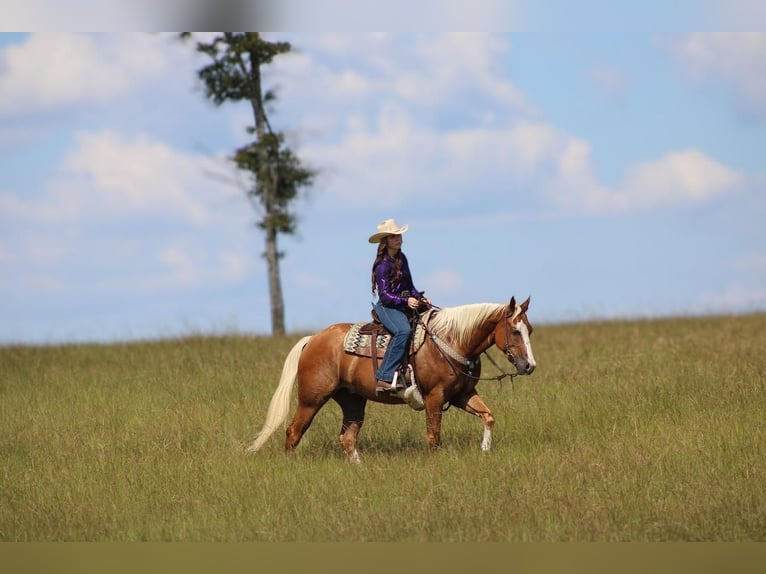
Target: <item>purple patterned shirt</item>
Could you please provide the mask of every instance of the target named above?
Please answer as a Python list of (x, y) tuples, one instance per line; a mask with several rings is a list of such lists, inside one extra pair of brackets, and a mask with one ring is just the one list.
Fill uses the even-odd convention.
[[(403, 252), (399, 252), (402, 259), (402, 275), (400, 279), (397, 283), (392, 284), (391, 279), (395, 273), (395, 260), (386, 253), (374, 269), (377, 290), (380, 300), (384, 306), (393, 307), (406, 306), (408, 297), (410, 296), (418, 298), (422, 298), (422, 293), (416, 290), (413, 283), (407, 259)], [(404, 292), (410, 293), (403, 295)]]

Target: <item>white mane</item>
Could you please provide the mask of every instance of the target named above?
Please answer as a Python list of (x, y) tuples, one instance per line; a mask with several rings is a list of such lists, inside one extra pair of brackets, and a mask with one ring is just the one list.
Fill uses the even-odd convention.
[(466, 344), (479, 326), (492, 316), (498, 315), (507, 305), (492, 303), (478, 303), (449, 308), (443, 308), (436, 313), (429, 326), (435, 335), (441, 338), (448, 336), (458, 344)]

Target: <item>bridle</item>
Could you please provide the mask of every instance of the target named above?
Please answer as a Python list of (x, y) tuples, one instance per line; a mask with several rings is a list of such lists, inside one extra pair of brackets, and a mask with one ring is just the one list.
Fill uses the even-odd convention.
[(513, 319), (513, 314), (514, 310), (510, 309), (510, 305), (505, 313), (503, 321), (504, 321), (505, 347), (504, 352), (509, 362), (515, 365), (515, 357), (512, 352), (510, 342), (511, 328), (509, 324), (509, 319)]

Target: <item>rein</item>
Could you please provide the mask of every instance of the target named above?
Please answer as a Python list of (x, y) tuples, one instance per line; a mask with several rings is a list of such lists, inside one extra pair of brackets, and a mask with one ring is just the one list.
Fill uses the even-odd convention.
[[(465, 372), (458, 370), (453, 363), (447, 360), (456, 375), (462, 375), (475, 380), (480, 381), (484, 380), (501, 381), (507, 377), (510, 377), (512, 384), (514, 378), (520, 375), (517, 373), (511, 373), (503, 370), (492, 357), (488, 353), (486, 349), (483, 353), (501, 374), (491, 377), (480, 377), (472, 374), (474, 367), (480, 363), (480, 357), (474, 360), (469, 359), (461, 355), (433, 333), (423, 321), (420, 313), (415, 313), (415, 317), (417, 321), (424, 329), (435, 345), (446, 359), (451, 358), (468, 368)], [(511, 362), (513, 362), (513, 356), (509, 348), (508, 326), (506, 321), (506, 346), (505, 353)], [(439, 307), (431, 305), (433, 309), (439, 310)]]

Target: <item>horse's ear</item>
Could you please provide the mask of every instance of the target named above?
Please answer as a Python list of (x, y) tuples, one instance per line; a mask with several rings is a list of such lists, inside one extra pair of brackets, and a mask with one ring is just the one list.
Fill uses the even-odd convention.
[(513, 313), (515, 311), (516, 305), (515, 296), (512, 296), (509, 303), (509, 308), (511, 313)]
[(521, 305), (522, 312), (526, 313), (530, 304), (531, 296), (528, 296), (528, 297)]

